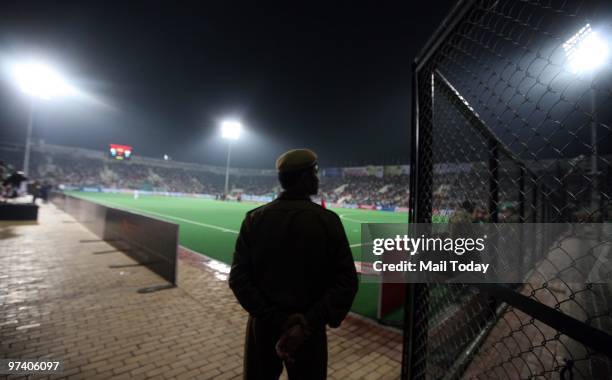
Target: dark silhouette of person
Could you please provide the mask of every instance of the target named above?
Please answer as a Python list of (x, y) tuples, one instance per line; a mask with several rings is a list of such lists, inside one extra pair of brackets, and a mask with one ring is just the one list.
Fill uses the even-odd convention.
[(327, 343), (326, 326), (338, 327), (349, 311), (357, 291), (358, 281), (353, 258), (344, 229), (337, 214), (311, 201), (309, 196), (318, 193), (318, 167), (315, 153), (306, 149), (297, 149), (286, 152), (278, 158), (276, 165), (280, 183), (284, 190), (274, 201), (248, 212), (243, 222), (237, 241), (229, 280), (229, 284), (238, 301), (249, 314), (245, 344), (244, 379), (278, 379), (285, 363), (289, 379), (325, 379), (327, 374)]
[(28, 192), (32, 195), (32, 203), (35, 204), (38, 198), (41, 198), (41, 191), (42, 187), (38, 180), (34, 180), (29, 186)]
[(23, 182), (28, 180), (25, 174), (21, 171), (15, 171), (3, 181), (3, 185), (9, 188), (9, 198), (17, 198), (19, 195), (19, 190)]
[(41, 198), (43, 199), (44, 203), (47, 203), (49, 198), (49, 194), (52, 188), (52, 186), (49, 182), (45, 181), (41, 187)]

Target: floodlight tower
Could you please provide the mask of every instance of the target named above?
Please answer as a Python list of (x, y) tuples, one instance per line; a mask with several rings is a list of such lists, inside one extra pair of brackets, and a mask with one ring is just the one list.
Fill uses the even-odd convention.
[[(569, 70), (575, 74), (580, 75), (591, 75), (591, 80), (595, 79), (595, 73), (608, 62), (609, 52), (609, 48), (606, 40), (602, 38), (593, 28), (588, 23), (583, 27), (562, 45), (566, 54)], [(599, 123), (597, 113), (597, 104), (596, 92), (592, 88), (590, 101), (591, 113), (591, 170), (593, 190), (591, 200), (591, 207), (593, 212), (599, 208), (597, 197), (598, 189), (597, 181), (598, 169), (597, 130)]]
[(37, 99), (48, 100), (59, 96), (63, 96), (74, 93), (75, 89), (66, 81), (60, 73), (45, 63), (29, 61), (12, 65), (10, 69), (13, 79), (21, 91), (30, 97), (29, 111), (23, 169), (24, 174), (28, 176), (30, 158), (31, 138), (34, 121), (34, 114), (35, 102)]
[(235, 121), (224, 121), (221, 125), (222, 138), (227, 139), (228, 141), (228, 145), (226, 167), (225, 182), (224, 195), (227, 196), (228, 195), (229, 175), (230, 162), (231, 148), (232, 141), (239, 140), (242, 129), (242, 123)]

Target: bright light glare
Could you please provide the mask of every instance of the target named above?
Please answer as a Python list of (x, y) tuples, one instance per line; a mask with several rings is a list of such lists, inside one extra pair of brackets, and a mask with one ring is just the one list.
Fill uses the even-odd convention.
[(609, 50), (606, 42), (599, 36), (597, 32), (593, 31), (589, 23), (563, 44), (563, 46), (569, 63), (570, 69), (573, 73), (577, 73), (594, 70), (603, 65), (608, 57)]
[(232, 121), (223, 121), (221, 127), (222, 133), (222, 137), (226, 139), (237, 140), (239, 139), (242, 130), (242, 126), (240, 122)]
[(27, 62), (13, 65), (11, 69), (11, 73), (21, 91), (29, 95), (43, 99), (48, 99), (59, 96), (64, 96), (76, 93), (76, 90), (69, 84), (65, 80), (62, 75), (46, 64), (38, 62)]

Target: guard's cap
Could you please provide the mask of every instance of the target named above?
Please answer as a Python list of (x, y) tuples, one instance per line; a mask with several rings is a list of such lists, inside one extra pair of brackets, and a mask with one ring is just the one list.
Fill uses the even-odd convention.
[(276, 168), (278, 172), (286, 172), (298, 170), (307, 168), (313, 166), (317, 163), (317, 155), (312, 150), (306, 149), (294, 149), (288, 151), (284, 153), (277, 159), (276, 164)]

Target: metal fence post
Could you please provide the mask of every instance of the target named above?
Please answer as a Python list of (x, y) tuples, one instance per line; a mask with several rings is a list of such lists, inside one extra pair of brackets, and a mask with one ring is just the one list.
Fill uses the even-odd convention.
[[(416, 70), (416, 63), (413, 76), (412, 149), (410, 207), (410, 223), (431, 223), (433, 188), (432, 187), (433, 173), (432, 150), (432, 129), (434, 113), (434, 77), (433, 72), (422, 73)], [(426, 362), (426, 346), (417, 347), (415, 343), (418, 336), (426, 333), (427, 322), (425, 313), (419, 313), (419, 301), (427, 290), (425, 284), (408, 284), (406, 295), (402, 371), (401, 376), (403, 380), (420, 378), (420, 372), (424, 375)], [(421, 91), (420, 85), (425, 82), (425, 91)], [(426, 343), (426, 339), (422, 342)]]

